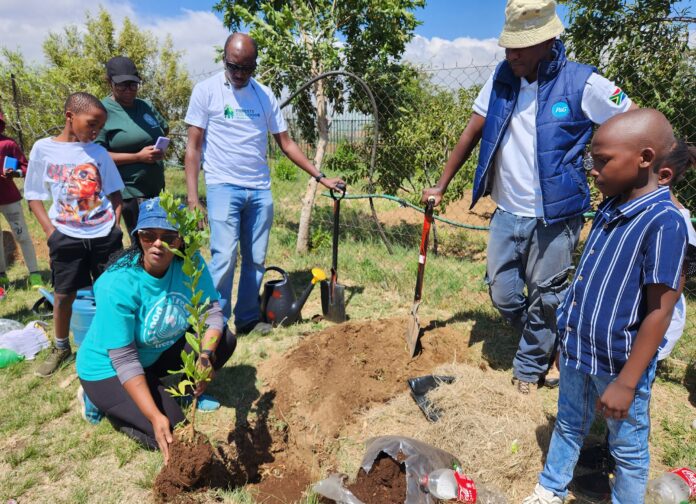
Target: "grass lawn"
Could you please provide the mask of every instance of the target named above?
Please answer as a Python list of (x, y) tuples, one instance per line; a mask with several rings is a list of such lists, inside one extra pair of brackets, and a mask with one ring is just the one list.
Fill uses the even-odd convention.
[[(159, 452), (146, 452), (104, 422), (94, 427), (81, 419), (75, 395), (78, 386), (73, 363), (46, 380), (33, 376), (33, 370), (47, 355), (45, 351), (32, 362), (23, 362), (0, 371), (0, 503), (14, 497), (18, 502), (113, 503), (149, 501), (151, 485), (163, 462)], [(518, 342), (491, 307), (483, 277), (486, 233), (439, 226), (438, 235), (441, 255), (428, 257), (421, 315), (425, 319), (437, 320), (469, 334), (469, 344), (489, 367), (508, 372)], [(339, 282), (345, 285), (348, 310), (351, 320), (375, 320), (408, 315), (412, 302), (421, 225), (392, 219), (386, 229), (395, 250), (389, 256), (370, 219), (369, 206), (365, 200), (346, 200), (341, 205), (342, 226), (339, 259)], [(683, 465), (696, 465), (696, 431), (689, 427), (696, 414), (696, 329), (693, 322), (696, 299), (690, 296), (686, 333), (656, 383), (653, 403), (652, 472)], [(198, 428), (215, 440), (241, 419), (255, 414), (250, 405), (264, 385), (264, 378), (256, 372), (261, 363), (292, 348), (304, 336), (332, 325), (326, 322), (310, 322), (310, 317), (321, 312), (318, 287), (303, 310), (306, 321), (294, 326), (275, 330), (270, 337), (243, 337), (227, 369), (211, 387), (212, 392), (225, 400), (220, 411), (199, 417)], [(312, 228), (312, 250), (304, 255), (295, 253), (297, 224), (306, 178), (286, 173), (274, 181), (275, 218), (266, 265), (277, 265), (288, 271), (297, 294), (311, 279), (310, 269), (318, 265), (329, 271), (331, 263), (331, 199), (319, 195)], [(26, 288), (26, 271), (19, 252), (14, 251), (17, 258), (8, 271), (12, 284), (5, 298), (0, 301), (0, 318), (10, 318), (24, 323), (36, 318), (30, 308), (40, 295)], [(211, 491), (200, 498), (205, 502), (255, 502), (253, 491), (240, 489), (233, 491)], [(34, 218), (26, 212), (45, 280), (50, 277), (45, 238)], [(167, 170), (167, 187), (176, 194), (185, 194), (182, 170)], [(380, 217), (400, 210), (394, 202), (375, 200)], [(543, 396), (544, 407), (553, 416), (557, 393), (551, 390)], [(363, 439), (345, 439), (347, 445), (359, 444)], [(311, 495), (302, 502), (316, 502)]]

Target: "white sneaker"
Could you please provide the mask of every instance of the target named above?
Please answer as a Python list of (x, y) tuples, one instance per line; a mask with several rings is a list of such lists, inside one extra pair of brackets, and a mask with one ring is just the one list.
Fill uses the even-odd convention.
[(537, 484), (534, 489), (532, 495), (528, 496), (523, 500), (522, 504), (563, 504), (563, 499), (557, 496), (539, 484)]

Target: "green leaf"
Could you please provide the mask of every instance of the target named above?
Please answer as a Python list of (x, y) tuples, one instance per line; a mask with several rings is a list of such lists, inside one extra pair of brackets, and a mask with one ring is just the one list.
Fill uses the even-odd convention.
[(197, 338), (192, 334), (188, 332), (185, 335), (186, 340), (191, 347), (197, 355), (200, 354), (200, 344)]

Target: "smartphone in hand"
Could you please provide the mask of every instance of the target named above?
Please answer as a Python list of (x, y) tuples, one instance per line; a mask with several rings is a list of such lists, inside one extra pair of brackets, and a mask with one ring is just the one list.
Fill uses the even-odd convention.
[(3, 164), (3, 170), (6, 171), (10, 171), (17, 170), (18, 168), (18, 160), (15, 158), (9, 156), (5, 156)]
[(155, 149), (157, 149), (163, 152), (167, 149), (170, 142), (170, 139), (166, 137), (160, 137), (162, 136), (158, 137), (154, 145)]

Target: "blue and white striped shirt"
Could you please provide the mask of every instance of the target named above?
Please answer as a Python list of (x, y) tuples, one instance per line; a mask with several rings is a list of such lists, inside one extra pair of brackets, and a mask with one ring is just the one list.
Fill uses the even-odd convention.
[(647, 305), (645, 286), (651, 284), (663, 284), (672, 289), (678, 289), (687, 240), (687, 233), (683, 217), (671, 202), (669, 187), (662, 187), (650, 193), (617, 206), (617, 197), (607, 199), (599, 206), (576, 273), (564, 301), (558, 309), (558, 326), (566, 364), (593, 375), (613, 376), (618, 374), (627, 360), (639, 328), (646, 315)]

